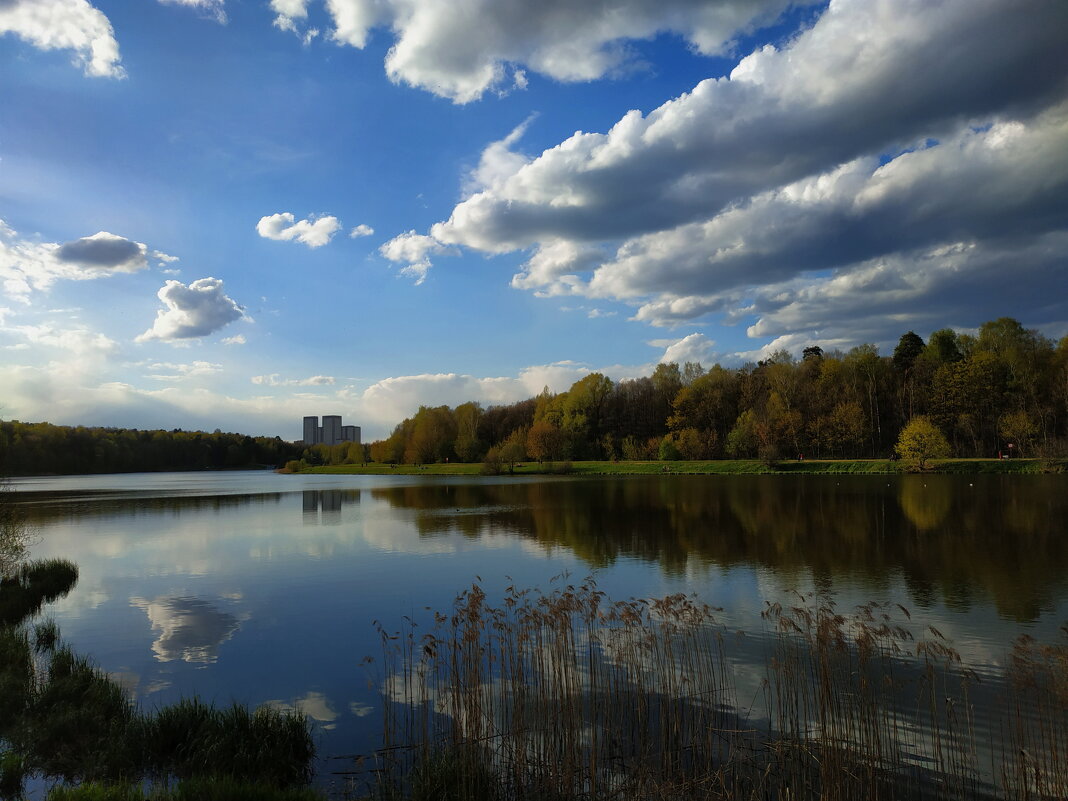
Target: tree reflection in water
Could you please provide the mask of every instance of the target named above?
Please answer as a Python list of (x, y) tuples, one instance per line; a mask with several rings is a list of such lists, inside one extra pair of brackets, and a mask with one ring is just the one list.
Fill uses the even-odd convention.
[(1029, 623), (1063, 594), (1068, 565), (1068, 540), (1063, 535), (1068, 513), (1068, 484), (1063, 476), (907, 476), (896, 477), (752, 476), (711, 477), (687, 476), (419, 484), (371, 489), (372, 496), (395, 507), (416, 511), (415, 524), (424, 537), (456, 532), (473, 537), (489, 532), (508, 532), (533, 539), (547, 547), (566, 547), (592, 568), (605, 568), (622, 557), (655, 562), (668, 574), (680, 574), (698, 564), (721, 566), (759, 565), (781, 573), (807, 572), (820, 584), (848, 578), (874, 593), (884, 591), (894, 575), (902, 577), (914, 604), (922, 608), (940, 600), (952, 608), (969, 609), (974, 596), (990, 597), (1002, 616)]

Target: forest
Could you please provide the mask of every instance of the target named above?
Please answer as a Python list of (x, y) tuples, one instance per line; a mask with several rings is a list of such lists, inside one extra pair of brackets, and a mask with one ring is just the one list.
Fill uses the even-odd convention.
[(252, 437), (236, 433), (171, 431), (57, 426), (47, 423), (29, 423), (3, 420), (0, 424), (0, 475), (81, 474), (236, 468), (262, 466), (277, 466), (300, 455), (302, 447), (278, 438)]
[[(563, 393), (548, 392), (513, 404), (484, 408), (472, 401), (452, 408), (424, 406), (397, 425), (388, 438), (369, 444), (369, 457), (374, 462), (423, 464), (448, 461), (669, 460), (699, 460), (725, 458), (857, 458), (890, 456), (904, 426), (921, 415), (938, 426), (956, 457), (1061, 456), (1068, 450), (1068, 335), (1058, 343), (1008, 317), (984, 323), (974, 335), (943, 328), (924, 340), (912, 331), (903, 334), (891, 355), (881, 355), (874, 345), (861, 345), (845, 352), (809, 347), (797, 358), (784, 350), (737, 368), (661, 362), (650, 376), (614, 382), (599, 372), (586, 375)], [(306, 463), (349, 463), (366, 458), (364, 451), (340, 447), (305, 450)]]

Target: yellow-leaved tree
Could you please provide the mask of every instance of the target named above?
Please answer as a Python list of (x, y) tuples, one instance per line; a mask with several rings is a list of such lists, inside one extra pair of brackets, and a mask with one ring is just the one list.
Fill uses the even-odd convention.
[(936, 458), (947, 458), (950, 454), (950, 446), (941, 430), (925, 416), (917, 415), (910, 420), (901, 433), (896, 446), (897, 453), (904, 459), (916, 462), (921, 470), (926, 468), (928, 460)]

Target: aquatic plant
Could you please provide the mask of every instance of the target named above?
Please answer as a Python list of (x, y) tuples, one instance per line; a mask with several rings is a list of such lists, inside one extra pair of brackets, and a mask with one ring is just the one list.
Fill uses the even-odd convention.
[(305, 717), (299, 713), (262, 706), (252, 710), (240, 703), (219, 709), (194, 697), (160, 708), (143, 719), (141, 732), (147, 770), (157, 776), (189, 779), (206, 776), (256, 782), (282, 787), (308, 783), (315, 748)]
[(67, 560), (52, 559), (27, 562), (11, 569), (8, 575), (0, 579), (0, 626), (15, 626), (40, 612), (44, 604), (53, 602), (68, 593), (78, 581), (78, 567)]
[[(383, 629), (384, 748), (372, 755), (365, 791), (379, 798), (590, 799), (820, 799), (824, 801), (975, 798), (1034, 799), (1068, 797), (1068, 645), (1045, 645), (1019, 640), (1008, 676), (993, 687), (982, 686), (938, 630), (915, 625), (905, 607), (869, 604), (844, 615), (830, 599), (798, 597), (795, 606), (766, 605), (764, 633), (743, 640), (717, 623), (717, 611), (688, 596), (612, 602), (589, 580), (545, 593), (508, 588), (500, 605), (491, 605), (478, 584), (458, 596), (450, 614), (435, 613), (433, 629), (423, 634), (414, 622), (398, 633)], [(764, 669), (755, 675), (731, 657), (742, 646), (764, 652)], [(981, 731), (1003, 733), (993, 742), (976, 730), (978, 713), (997, 721)], [(980, 709), (973, 698), (980, 688), (991, 705)]]
[(300, 713), (262, 707), (252, 710), (238, 703), (221, 709), (193, 698), (146, 713), (131, 703), (122, 687), (85, 657), (77, 654), (61, 641), (58, 628), (52, 620), (30, 626), (29, 621), (46, 604), (68, 593), (78, 579), (78, 567), (62, 559), (22, 563), (0, 582), (0, 749), (0, 798), (18, 798), (26, 775), (36, 775), (75, 783), (109, 781), (108, 789), (87, 789), (86, 793), (111, 793), (100, 798), (124, 798), (120, 783), (152, 778), (165, 782), (209, 778), (285, 788), (308, 783), (315, 750), (306, 718)]

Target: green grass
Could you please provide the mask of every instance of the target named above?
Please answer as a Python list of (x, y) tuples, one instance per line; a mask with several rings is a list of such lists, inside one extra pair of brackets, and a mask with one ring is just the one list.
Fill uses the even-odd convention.
[[(912, 469), (907, 463), (885, 459), (807, 459), (803, 461), (783, 460), (770, 465), (758, 460), (666, 461), (580, 461), (570, 463), (569, 475), (671, 475), (828, 474), (867, 474), (884, 475), (908, 472)], [(1058, 460), (1051, 464), (1035, 459), (946, 459), (932, 461), (925, 472), (953, 474), (1034, 474), (1065, 469), (1067, 460)], [(395, 465), (371, 463), (364, 465), (339, 465), (304, 468), (301, 472), (315, 474), (472, 476), (482, 474), (482, 464), (459, 464)], [(554, 466), (525, 460), (514, 471), (514, 475), (537, 475), (561, 472), (559, 462)]]

